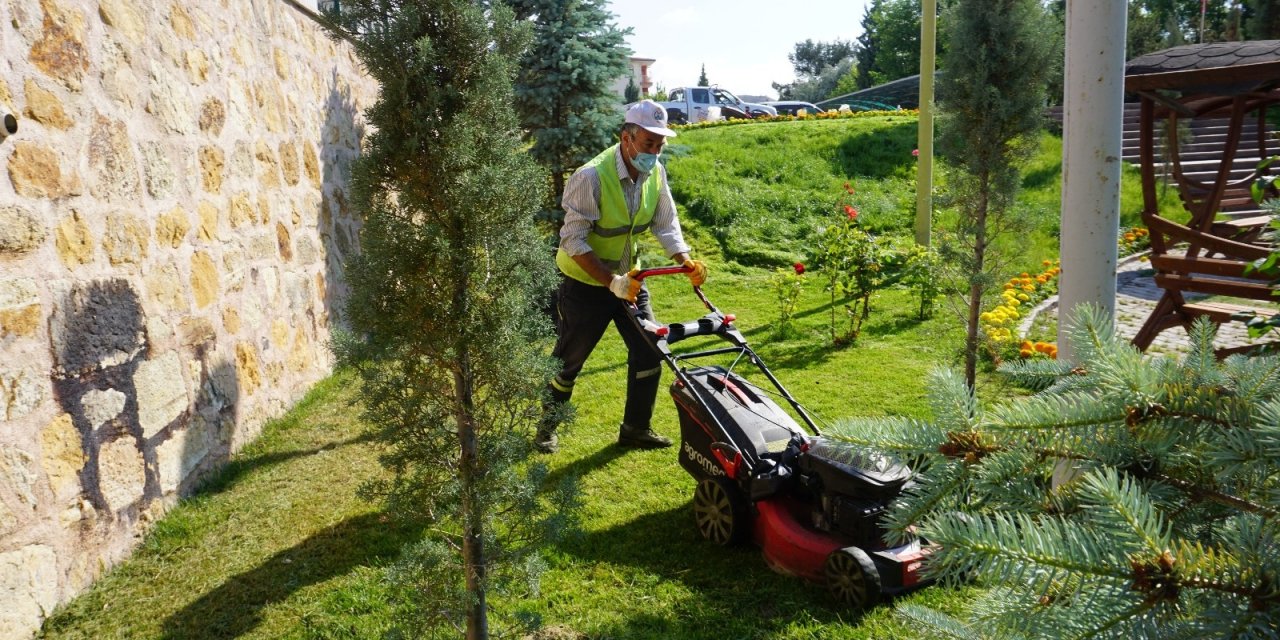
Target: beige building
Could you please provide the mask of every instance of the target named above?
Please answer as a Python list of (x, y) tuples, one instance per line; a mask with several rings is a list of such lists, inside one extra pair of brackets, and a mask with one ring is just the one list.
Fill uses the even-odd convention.
[(0, 3), (0, 38), (6, 57), (0, 72), (0, 112), (17, 116), (17, 132), (0, 140), (0, 640), (29, 638), (48, 614), (129, 553), (153, 521), (332, 370), (327, 342), (345, 296), (344, 257), (358, 250), (360, 222), (348, 206), (347, 183), (365, 133), (361, 112), (376, 99), (377, 84), (362, 73), (348, 44), (331, 40), (295, 0), (22, 0)]
[(624, 97), (629, 80), (634, 80), (640, 91), (641, 98), (650, 98), (653, 85), (649, 73), (651, 67), (656, 60), (651, 58), (633, 57), (629, 59), (630, 70), (628, 75), (624, 75), (614, 82), (612, 89), (618, 97)]

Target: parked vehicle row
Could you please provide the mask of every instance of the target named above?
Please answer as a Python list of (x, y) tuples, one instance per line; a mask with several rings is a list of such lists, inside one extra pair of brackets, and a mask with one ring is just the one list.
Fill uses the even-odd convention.
[(667, 101), (658, 103), (666, 109), (671, 124), (684, 124), (723, 119), (750, 119), (766, 115), (812, 115), (828, 111), (860, 111), (876, 109), (893, 110), (893, 106), (869, 102), (857, 102), (824, 109), (810, 102), (789, 100), (754, 103), (745, 102), (729, 91), (715, 87), (690, 86), (676, 88), (669, 91)]
[(669, 121), (675, 124), (692, 123), (725, 118), (753, 118), (765, 115), (777, 115), (778, 111), (770, 105), (745, 102), (729, 91), (715, 87), (680, 87), (669, 91), (667, 101), (660, 103), (667, 111)]

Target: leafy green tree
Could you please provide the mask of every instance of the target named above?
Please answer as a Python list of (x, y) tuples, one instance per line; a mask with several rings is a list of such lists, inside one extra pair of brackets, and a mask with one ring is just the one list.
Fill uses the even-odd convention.
[(706, 74), (705, 68), (705, 64), (702, 64), (701, 70), (697, 86), (706, 87), (710, 87), (709, 81)]
[(852, 64), (852, 58), (848, 67), (848, 71), (837, 77), (835, 85), (823, 99), (829, 99), (849, 94), (858, 90), (858, 76), (857, 69)]
[(664, 102), (668, 100), (668, 95), (664, 85), (661, 82), (655, 85), (655, 91), (652, 99), (658, 102)]
[(798, 78), (810, 77), (819, 75), (829, 67), (834, 66), (853, 55), (855, 51), (854, 42), (837, 39), (831, 42), (816, 42), (810, 39), (796, 43), (788, 57)]
[(1077, 363), (1030, 359), (1002, 370), (1041, 393), (985, 408), (960, 376), (944, 371), (933, 374), (929, 387), (934, 416), (929, 420), (886, 418), (849, 421), (827, 430), (830, 436), (912, 461), (920, 481), (886, 517), (894, 536), (913, 528), (941, 547), (927, 560), (926, 571), (944, 579), (975, 579), (992, 588), (960, 620), (912, 605), (898, 609), (928, 627), (927, 637), (985, 640), (1108, 638), (1274, 638), (1280, 619), (1280, 358), (1234, 356), (1220, 363), (1213, 354), (1213, 324), (1202, 318), (1191, 328), (1192, 349), (1184, 359), (1144, 356), (1114, 332), (1112, 320), (1094, 309), (1083, 308), (1070, 336)]
[(919, 73), (921, 13), (921, 0), (874, 0), (866, 9), (862, 23), (863, 33), (858, 39), (857, 59), (859, 88), (866, 88)]
[(612, 142), (621, 121), (620, 107), (612, 87), (616, 80), (629, 72), (629, 52), (624, 40), (631, 30), (617, 28), (603, 0), (511, 0), (509, 4), (519, 18), (533, 21), (533, 41), (523, 57), (515, 87), (516, 103), (528, 139), (532, 140), (531, 154), (551, 175), (553, 206), (558, 207), (568, 175)]
[(476, 639), (489, 637), (490, 592), (510, 590), (509, 603), (530, 578), (541, 542), (562, 522), (564, 511), (543, 511), (543, 501), (566, 506), (569, 494), (537, 495), (546, 467), (527, 464), (530, 435), (539, 417), (542, 388), (554, 369), (546, 354), (550, 330), (538, 304), (553, 285), (554, 275), (533, 221), (546, 183), (546, 175), (526, 153), (513, 105), (512, 82), (528, 33), (504, 4), (484, 8), (466, 0), (345, 0), (339, 21), (355, 43), (362, 65), (380, 85), (379, 97), (366, 113), (370, 131), (365, 151), (352, 165), (352, 201), (362, 216), (361, 252), (348, 263), (350, 332), (337, 339), (340, 361), (359, 372), (362, 410), (380, 444), (389, 479), (369, 486), (371, 492), (386, 499), (390, 514), (425, 524), (424, 539), (406, 551), (389, 574), (409, 605), (402, 621), (410, 638), (439, 633)]
[(627, 86), (624, 91), (624, 103), (629, 104), (640, 100), (640, 91), (633, 76), (629, 77)]
[(818, 75), (799, 81), (787, 87), (789, 99), (813, 102), (818, 102), (834, 95), (842, 95), (835, 92), (836, 88), (842, 80), (855, 73), (854, 60), (850, 57), (832, 66), (826, 68)]
[(957, 267), (964, 280), (962, 296), (967, 304), (965, 355), (965, 379), (971, 386), (975, 383), (979, 341), (979, 319), (985, 294), (996, 279), (999, 262), (988, 256), (993, 238), (1016, 228), (1020, 221), (1012, 207), (1019, 180), (1018, 165), (1033, 152), (1046, 102), (1046, 86), (1059, 65), (1052, 18), (1037, 0), (958, 0), (947, 14), (949, 43), (946, 52), (946, 72), (939, 81), (939, 149), (955, 169), (950, 185), (950, 197), (958, 212), (955, 244), (940, 247), (949, 262)]

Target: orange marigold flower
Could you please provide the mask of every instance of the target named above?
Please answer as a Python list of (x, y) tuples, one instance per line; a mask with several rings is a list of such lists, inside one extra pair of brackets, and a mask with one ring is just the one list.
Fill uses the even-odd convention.
[(1048, 267), (1052, 266), (1052, 261), (1047, 259), (1042, 261), (1042, 266)]
[(1012, 289), (1016, 286), (1012, 283), (1004, 283), (1003, 288), (1007, 290)]
[(1022, 358), (1029, 358), (1033, 356), (1034, 352), (1029, 349), (1022, 349), (1018, 352)]
[(1028, 340), (1024, 340), (1020, 345), (1020, 349), (1026, 350), (1034, 348), (1033, 343)]

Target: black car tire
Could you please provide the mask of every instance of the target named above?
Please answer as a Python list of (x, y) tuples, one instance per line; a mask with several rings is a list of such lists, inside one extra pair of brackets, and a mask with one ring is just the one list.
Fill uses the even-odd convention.
[(696, 527), (703, 538), (722, 546), (732, 546), (744, 543), (752, 529), (750, 509), (741, 491), (729, 479), (722, 477), (700, 479), (694, 493), (693, 504)]
[(870, 608), (878, 602), (881, 594), (881, 580), (873, 561), (865, 551), (857, 547), (846, 547), (832, 552), (828, 555), (824, 568), (827, 585), (834, 598), (842, 604), (856, 610)]

